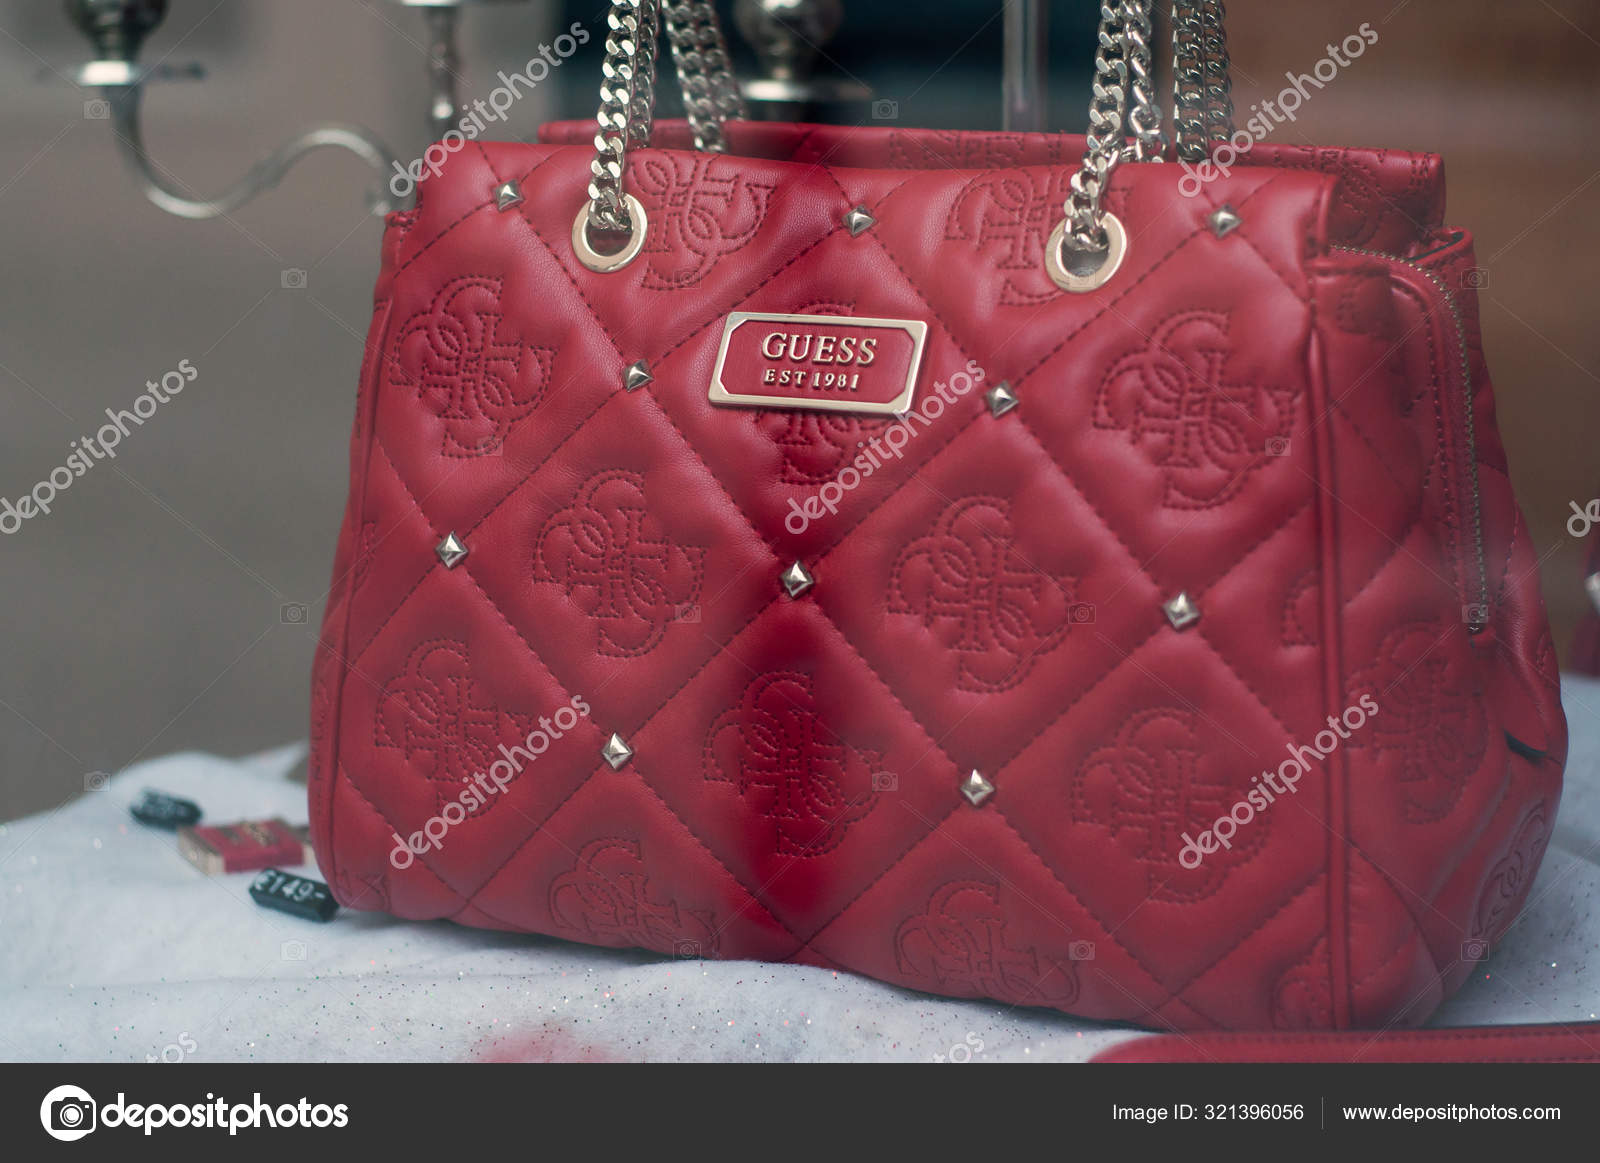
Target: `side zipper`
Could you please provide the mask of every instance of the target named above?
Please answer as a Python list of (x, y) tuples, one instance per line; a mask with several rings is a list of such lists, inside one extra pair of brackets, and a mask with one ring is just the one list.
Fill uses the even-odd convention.
[(1413, 258), (1364, 248), (1335, 244), (1328, 249), (1402, 264), (1413, 269), (1434, 286), (1448, 306), (1455, 330), (1463, 394), (1464, 428), (1469, 484), (1472, 534), (1475, 545), (1478, 580), (1478, 599), (1473, 617), (1468, 620), (1468, 633), (1479, 634), (1489, 625), (1490, 596), (1484, 535), (1481, 490), (1478, 471), (1474, 392), (1465, 318), (1456, 294), (1438, 274)]

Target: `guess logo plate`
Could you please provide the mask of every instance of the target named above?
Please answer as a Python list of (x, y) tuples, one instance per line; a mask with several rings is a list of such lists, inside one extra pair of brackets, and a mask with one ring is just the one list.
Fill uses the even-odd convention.
[(793, 409), (852, 413), (899, 414), (911, 408), (928, 328), (922, 321), (834, 316), (734, 312), (727, 319), (709, 392), (710, 403), (721, 406)]

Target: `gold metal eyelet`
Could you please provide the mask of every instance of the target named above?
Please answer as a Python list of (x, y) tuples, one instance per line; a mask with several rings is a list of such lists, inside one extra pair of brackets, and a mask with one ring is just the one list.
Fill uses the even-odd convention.
[(589, 239), (589, 206), (587, 202), (580, 208), (572, 229), (572, 245), (578, 259), (587, 269), (599, 273), (611, 273), (622, 269), (632, 262), (642, 250), (648, 230), (648, 220), (644, 208), (632, 194), (623, 194), (624, 201), (632, 227), (628, 240), (622, 248), (612, 253), (601, 253), (594, 248)]
[(1075, 273), (1066, 266), (1064, 246), (1067, 238), (1068, 222), (1065, 218), (1058, 224), (1047, 242), (1045, 258), (1046, 270), (1053, 282), (1064, 291), (1077, 294), (1092, 292), (1109, 282), (1120, 268), (1127, 254), (1127, 235), (1122, 223), (1115, 215), (1108, 212), (1103, 215), (1103, 226), (1109, 243), (1098, 266), (1082, 273)]

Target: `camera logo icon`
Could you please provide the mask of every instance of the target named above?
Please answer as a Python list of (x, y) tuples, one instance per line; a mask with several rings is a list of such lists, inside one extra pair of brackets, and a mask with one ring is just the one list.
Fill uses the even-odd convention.
[(1274, 457), (1283, 457), (1288, 456), (1291, 450), (1291, 443), (1289, 438), (1278, 436), (1270, 438), (1266, 441), (1265, 448), (1266, 455)]
[(80, 1087), (62, 1084), (49, 1091), (41, 1104), (40, 1113), (42, 1125), (48, 1134), (59, 1141), (77, 1141), (97, 1129), (97, 1105), (92, 1097)]
[(702, 959), (703, 955), (702, 947), (699, 941), (683, 939), (675, 941), (674, 948), (674, 956), (681, 960), (697, 960)]
[(871, 115), (874, 120), (897, 120), (899, 115), (899, 105), (897, 101), (889, 99), (880, 99), (873, 102), (871, 109)]
[(90, 120), (104, 120), (109, 119), (111, 111), (109, 102), (103, 99), (91, 99), (84, 102), (84, 118)]
[(1489, 955), (1490, 949), (1487, 941), (1481, 938), (1470, 938), (1462, 942), (1461, 951), (1461, 958), (1463, 962), (1474, 963), (1484, 961)]
[(308, 606), (303, 603), (288, 603), (282, 605), (280, 609), (280, 620), (283, 625), (305, 625), (308, 621)]
[(1462, 277), (1462, 285), (1465, 290), (1479, 290), (1486, 289), (1490, 283), (1490, 274), (1488, 270), (1483, 268), (1472, 268), (1464, 273)]
[(283, 288), (292, 290), (305, 289), (309, 283), (307, 273), (304, 269), (296, 268), (289, 268), (281, 271), (281, 284)]

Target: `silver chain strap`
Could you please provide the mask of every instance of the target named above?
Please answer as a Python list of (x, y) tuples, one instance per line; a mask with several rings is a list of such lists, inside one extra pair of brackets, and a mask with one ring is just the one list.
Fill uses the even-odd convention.
[(722, 124), (729, 119), (743, 119), (746, 115), (745, 105), (733, 75), (732, 66), (714, 4), (701, 2), (669, 4), (666, 9), (666, 22), (671, 50), (680, 82), (687, 115), (697, 149), (709, 152), (726, 152), (727, 146)]
[(1213, 146), (1234, 136), (1234, 115), (1225, 24), (1225, 9), (1221, 0), (1173, 0), (1174, 99), (1177, 151), (1180, 159), (1194, 163), (1206, 160)]
[[(1082, 166), (1071, 182), (1072, 192), (1064, 207), (1069, 227), (1065, 243), (1080, 253), (1105, 250), (1107, 242), (1101, 201), (1113, 172), (1124, 159), (1158, 160), (1163, 148), (1160, 107), (1155, 97), (1151, 48), (1153, 0), (1103, 0), (1101, 7), (1086, 153)], [(1125, 124), (1131, 124), (1136, 141), (1127, 146)], [(1127, 112), (1132, 91), (1132, 113)]]
[(614, 0), (607, 20), (609, 29), (604, 48), (603, 76), (597, 117), (596, 156), (592, 163), (587, 216), (590, 227), (601, 230), (628, 231), (631, 219), (623, 201), (622, 179), (627, 145), (631, 137), (649, 138), (648, 107), (644, 110), (645, 122), (636, 121), (639, 110), (635, 99), (642, 87), (648, 93), (653, 86), (640, 75), (642, 34), (653, 14), (653, 0)]
[(1126, 46), (1125, 53), (1133, 104), (1128, 120), (1135, 137), (1134, 158), (1139, 161), (1162, 161), (1165, 148), (1165, 139), (1162, 129), (1162, 109), (1157, 97), (1151, 43), (1154, 35), (1153, 1), (1142, 3), (1123, 3), (1122, 10)]
[(1206, 104), (1206, 125), (1208, 142), (1216, 145), (1232, 137), (1234, 132), (1234, 108), (1231, 92), (1231, 70), (1227, 44), (1224, 0), (1202, 0), (1203, 26), (1202, 47), (1204, 51), (1204, 88)]
[(746, 115), (714, 5), (705, 1), (663, 4), (662, 0), (614, 0), (610, 9), (597, 123), (596, 156), (591, 166), (587, 227), (602, 231), (631, 232), (634, 219), (623, 184), (627, 149), (648, 145), (652, 129), (658, 40), (663, 20), (697, 149), (726, 152), (723, 121)]

